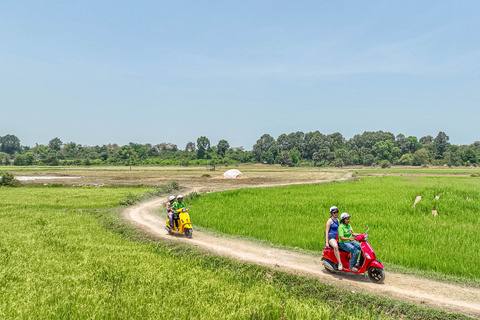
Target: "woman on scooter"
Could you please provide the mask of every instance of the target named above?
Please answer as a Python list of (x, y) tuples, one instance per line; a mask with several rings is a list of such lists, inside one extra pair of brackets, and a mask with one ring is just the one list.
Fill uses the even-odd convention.
[(336, 206), (331, 206), (330, 211), (331, 217), (327, 221), (326, 225), (325, 238), (325, 247), (332, 247), (334, 251), (334, 254), (338, 262), (338, 270), (342, 271), (343, 267), (340, 259), (340, 255), (337, 242), (338, 229), (339, 225), (338, 215), (339, 211)]
[(173, 195), (169, 197), (169, 201), (166, 203), (166, 207), (167, 215), (169, 219), (169, 224), (173, 230), (173, 204), (175, 199), (175, 195), (174, 197)]
[[(350, 215), (346, 212), (341, 214), (340, 219), (340, 224), (338, 228), (339, 245), (342, 250), (353, 253), (353, 255), (350, 261), (350, 270), (357, 273), (358, 269), (355, 266), (358, 256), (361, 251), (361, 247), (359, 243), (355, 241), (354, 237), (360, 234), (354, 233), (349, 223), (350, 221)], [(361, 256), (359, 265), (362, 265), (363, 261), (363, 256)]]

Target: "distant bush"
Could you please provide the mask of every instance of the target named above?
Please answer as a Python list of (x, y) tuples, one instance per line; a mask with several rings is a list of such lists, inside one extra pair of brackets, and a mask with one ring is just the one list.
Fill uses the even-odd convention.
[(344, 161), (342, 159), (338, 158), (337, 157), (334, 161), (334, 166), (338, 168), (339, 168), (344, 166)]
[(1, 173), (0, 186), (5, 186), (16, 187), (20, 186), (20, 181), (14, 178), (13, 174), (8, 172), (3, 172)]
[(211, 175), (209, 174), (203, 174), (201, 177), (211, 178)]
[(379, 166), (382, 168), (389, 168), (391, 167), (391, 163), (387, 160), (383, 160), (379, 162)]
[(184, 201), (186, 203), (190, 203), (192, 200), (197, 198), (201, 195), (196, 192), (191, 192), (191, 193), (185, 196)]
[(61, 183), (51, 183), (53, 184), (49, 184), (48, 187), (56, 188), (57, 187), (63, 187), (63, 184)]

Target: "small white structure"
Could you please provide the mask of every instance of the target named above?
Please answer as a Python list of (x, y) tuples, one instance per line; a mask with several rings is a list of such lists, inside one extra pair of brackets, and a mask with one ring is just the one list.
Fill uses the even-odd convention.
[(224, 173), (224, 177), (227, 178), (232, 179), (236, 179), (239, 175), (243, 175), (242, 174), (238, 169), (230, 169)]

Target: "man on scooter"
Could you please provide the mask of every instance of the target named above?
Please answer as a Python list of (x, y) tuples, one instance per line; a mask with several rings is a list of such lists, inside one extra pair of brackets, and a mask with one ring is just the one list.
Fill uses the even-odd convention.
[[(338, 233), (339, 245), (342, 250), (353, 253), (353, 255), (350, 261), (350, 271), (357, 272), (358, 270), (355, 265), (357, 261), (358, 256), (361, 252), (361, 245), (355, 241), (354, 237), (360, 234), (354, 233), (349, 223), (350, 221), (350, 215), (346, 212), (341, 214), (340, 218), (341, 222), (338, 228)], [(364, 257), (361, 255), (359, 266), (363, 264)]]
[(175, 228), (172, 224), (173, 229), (178, 228), (178, 224), (179, 216), (178, 212), (176, 212), (178, 209), (185, 208), (185, 204), (183, 202), (183, 197), (182, 195), (178, 195), (177, 198), (177, 202), (176, 200), (173, 204), (173, 210), (175, 211), (173, 215), (173, 219), (175, 226)]

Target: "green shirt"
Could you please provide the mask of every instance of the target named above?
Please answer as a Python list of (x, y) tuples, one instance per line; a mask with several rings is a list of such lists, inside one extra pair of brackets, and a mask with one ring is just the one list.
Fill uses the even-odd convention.
[[(346, 225), (342, 223), (341, 222), (338, 228), (338, 239), (339, 243), (342, 243), (349, 242), (351, 241), (342, 240), (341, 237), (350, 238), (354, 237), (353, 236), (353, 230), (350, 225), (351, 224)], [(352, 233), (348, 233), (348, 231), (352, 231)]]
[(174, 210), (177, 210), (181, 208), (185, 208), (185, 205), (183, 201), (180, 203), (177, 201), (176, 200), (173, 204), (173, 206), (172, 206)]

